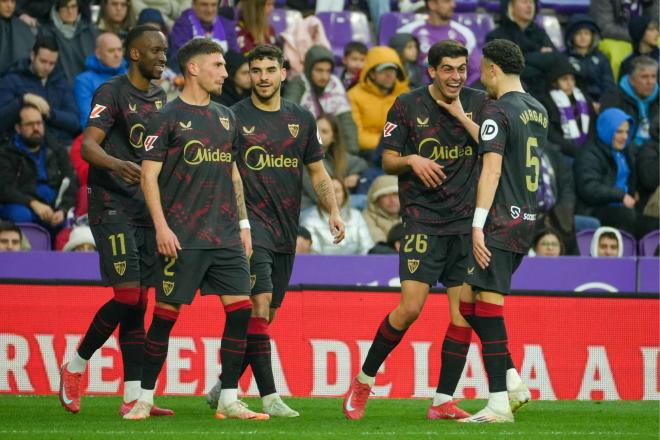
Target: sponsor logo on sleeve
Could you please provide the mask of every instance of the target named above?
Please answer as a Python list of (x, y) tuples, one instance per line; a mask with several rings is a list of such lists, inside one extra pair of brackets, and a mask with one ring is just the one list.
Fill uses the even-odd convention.
[(390, 137), (392, 133), (397, 127), (397, 125), (392, 123), (388, 121), (385, 125), (383, 131), (383, 137)]
[(90, 113), (89, 119), (94, 119), (99, 118), (101, 114), (107, 107), (99, 104), (96, 104), (95, 106)]
[(480, 136), (483, 141), (489, 141), (493, 139), (498, 135), (499, 129), (497, 123), (491, 119), (487, 119), (482, 123)]
[(144, 143), (145, 151), (147, 151), (151, 150), (154, 146), (155, 141), (158, 139), (158, 136), (152, 135), (145, 137)]

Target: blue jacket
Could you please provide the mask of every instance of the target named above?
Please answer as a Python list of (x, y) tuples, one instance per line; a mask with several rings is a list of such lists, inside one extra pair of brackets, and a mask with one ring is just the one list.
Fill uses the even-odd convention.
[(69, 147), (73, 138), (80, 132), (79, 115), (78, 108), (74, 100), (72, 88), (68, 83), (63, 71), (56, 67), (47, 80), (45, 84), (32, 72), (30, 58), (25, 58), (16, 63), (10, 72), (5, 75), (0, 82), (0, 134), (12, 136), (14, 132), (14, 126), (18, 121), (18, 114), (23, 102), (23, 96), (27, 93), (32, 93), (44, 97), (50, 106), (50, 116), (45, 121), (47, 131)]
[(94, 94), (97, 88), (108, 80), (115, 76), (127, 73), (127, 61), (123, 58), (121, 65), (116, 68), (112, 68), (105, 65), (94, 55), (89, 55), (86, 60), (85, 64), (86, 70), (76, 77), (74, 83), (74, 94), (76, 102), (80, 112), (80, 125), (84, 130), (88, 119)]

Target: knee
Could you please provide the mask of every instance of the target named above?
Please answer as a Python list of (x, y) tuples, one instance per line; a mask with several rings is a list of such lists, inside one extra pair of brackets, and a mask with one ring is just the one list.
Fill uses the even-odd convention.
[(415, 322), (422, 310), (422, 306), (418, 304), (407, 304), (399, 306), (399, 314), (402, 320), (408, 325), (409, 325)]
[(114, 287), (113, 289), (115, 301), (126, 305), (133, 306), (139, 305), (141, 301), (142, 295), (141, 289), (138, 287)]
[(260, 294), (251, 297), (252, 305), (252, 317), (258, 317), (270, 320), (270, 304), (271, 303), (270, 296), (266, 294)]

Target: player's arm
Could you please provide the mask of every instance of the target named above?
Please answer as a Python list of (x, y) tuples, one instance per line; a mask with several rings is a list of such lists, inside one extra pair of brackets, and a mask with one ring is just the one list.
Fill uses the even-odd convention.
[(342, 241), (345, 235), (345, 226), (341, 218), (339, 208), (335, 196), (332, 182), (321, 160), (310, 163), (306, 165), (317, 199), (317, 203), (321, 205), (330, 215), (329, 224), (331, 233), (334, 237), (334, 243), (336, 244)]
[(401, 156), (399, 152), (389, 149), (385, 149), (383, 153), (382, 163), (383, 169), (387, 174), (397, 175), (412, 171), (417, 175), (426, 187), (433, 188), (439, 187), (446, 176), (443, 170), (443, 166), (438, 164), (434, 161), (416, 154)]
[(158, 184), (158, 178), (162, 168), (162, 162), (148, 160), (144, 160), (142, 164), (141, 177), (141, 187), (144, 194), (145, 200), (155, 226), (158, 252), (165, 256), (175, 258), (177, 257), (177, 251), (182, 249), (177, 237), (167, 224), (161, 202), (160, 191)]
[(245, 202), (244, 191), (242, 180), (236, 162), (232, 162), (232, 181), (236, 198), (240, 230), (240, 236), (248, 258), (252, 255), (252, 245), (250, 229), (250, 224), (248, 218), (247, 210)]
[(106, 136), (105, 132), (98, 127), (88, 126), (84, 132), (84, 136), (81, 148), (81, 155), (83, 159), (91, 165), (95, 167), (111, 171), (119, 175), (127, 184), (136, 184), (140, 182), (140, 166), (133, 162), (129, 161), (124, 161), (107, 154), (101, 145)]
[(472, 225), (473, 250), (476, 261), (484, 269), (489, 265), (491, 253), (486, 247), (483, 229), (489, 212), (492, 206), (501, 175), (502, 161), (502, 155), (494, 152), (487, 152), (482, 157), (482, 169), (478, 184), (476, 207)]

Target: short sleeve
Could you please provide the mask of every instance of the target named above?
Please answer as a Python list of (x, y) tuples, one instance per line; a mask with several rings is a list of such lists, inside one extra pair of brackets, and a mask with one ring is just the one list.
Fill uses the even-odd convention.
[(169, 138), (170, 132), (167, 113), (159, 112), (155, 112), (148, 122), (146, 131), (147, 135), (143, 143), (145, 151), (143, 158), (145, 160), (164, 162), (166, 156), (169, 143)]
[(383, 131), (380, 142), (385, 149), (393, 150), (403, 154), (405, 145), (408, 138), (408, 129), (404, 112), (403, 104), (400, 99), (397, 98), (388, 113), (386, 122), (383, 128)]
[(303, 161), (305, 165), (322, 160), (324, 156), (320, 135), (315, 121), (311, 113), (307, 112), (306, 116), (308, 129), (306, 135), (306, 144), (304, 152)]
[(88, 117), (87, 126), (97, 127), (107, 134), (115, 123), (116, 116), (119, 111), (119, 105), (117, 101), (118, 94), (113, 88), (111, 84), (107, 83), (98, 88), (94, 95), (91, 106), (91, 110)]
[(489, 152), (494, 152), (503, 156), (506, 143), (508, 131), (508, 120), (506, 114), (502, 108), (497, 105), (494, 101), (489, 101), (481, 115), (481, 122), (479, 134), (479, 154), (483, 154)]

